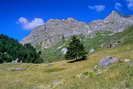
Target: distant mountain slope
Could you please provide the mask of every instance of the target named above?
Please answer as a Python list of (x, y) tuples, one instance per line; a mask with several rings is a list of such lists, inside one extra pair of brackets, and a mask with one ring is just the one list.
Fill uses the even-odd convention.
[(32, 43), (34, 45), (40, 44), (44, 48), (50, 47), (51, 45), (56, 43), (58, 41), (71, 36), (73, 35), (77, 35), (81, 34), (86, 35), (91, 35), (96, 33), (94, 32), (101, 31), (105, 31), (120, 32), (122, 31), (129, 26), (133, 25), (133, 16), (127, 16), (121, 15), (118, 13), (114, 11), (112, 11), (112, 13), (103, 20), (97, 20), (92, 22), (88, 24), (88, 23), (78, 21), (72, 18), (69, 18), (65, 20), (53, 19), (50, 20), (43, 25), (36, 28), (29, 34), (30, 35), (26, 37), (20, 42), (25, 43)]
[[(79, 35), (78, 37), (84, 45), (86, 52), (88, 52), (89, 55), (94, 52), (98, 50), (104, 49), (105, 48), (109, 48), (111, 45), (111, 48), (116, 48), (120, 46), (120, 45), (131, 44), (133, 43), (133, 26), (132, 26), (128, 28), (122, 32), (115, 33), (115, 34), (111, 32), (108, 31), (96, 32), (96, 35), (92, 37), (90, 36)], [(58, 41), (57, 43), (48, 48), (43, 48), (42, 45), (36, 45), (37, 50), (41, 51), (42, 52), (41, 57), (44, 61), (46, 63), (62, 60), (64, 59), (64, 55), (67, 50), (66, 48), (69, 42), (70, 42), (70, 38), (66, 38), (66, 39)]]

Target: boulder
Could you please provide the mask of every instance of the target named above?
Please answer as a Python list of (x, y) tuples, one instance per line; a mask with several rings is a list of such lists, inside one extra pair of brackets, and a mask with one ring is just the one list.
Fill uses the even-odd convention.
[(109, 66), (111, 64), (119, 62), (119, 59), (114, 57), (109, 56), (107, 57), (106, 57), (100, 60), (99, 66), (103, 68), (105, 68)]
[(89, 53), (94, 53), (95, 51), (95, 49), (93, 48), (91, 49), (90, 49)]
[(22, 63), (22, 62), (23, 61), (18, 58), (15, 59), (17, 60), (12, 60), (12, 62), (13, 64)]
[(12, 68), (11, 71), (23, 71), (27, 69), (24, 68)]
[(66, 54), (68, 50), (67, 48), (64, 48), (60, 51), (64, 54)]
[(103, 72), (100, 71), (96, 72), (96, 75), (101, 75), (102, 73)]
[(58, 86), (58, 85), (62, 85), (64, 82), (64, 80), (53, 80), (52, 83), (52, 88), (54, 88)]
[(133, 61), (129, 62), (128, 63), (129, 66), (133, 66)]
[(51, 63), (50, 63), (46, 66), (51, 67), (54, 65)]
[(93, 68), (94, 71), (97, 71), (98, 67), (98, 65), (95, 65)]
[(130, 62), (130, 59), (125, 59), (124, 62)]

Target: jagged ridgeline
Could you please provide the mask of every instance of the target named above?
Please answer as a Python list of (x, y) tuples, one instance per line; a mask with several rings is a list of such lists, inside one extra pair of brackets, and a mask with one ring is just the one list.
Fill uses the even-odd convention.
[[(66, 47), (70, 40), (70, 37), (74, 35), (79, 35), (79, 38), (83, 43), (85, 47), (87, 52), (93, 51), (100, 47), (112, 47), (115, 44), (119, 44), (126, 40), (124, 39), (127, 38), (128, 40), (128, 37), (126, 37), (122, 39), (119, 38), (120, 34), (124, 34), (125, 33), (120, 33), (122, 32), (129, 27), (133, 25), (133, 16), (126, 16), (122, 15), (117, 12), (114, 11), (110, 14), (105, 19), (101, 20), (97, 20), (89, 23), (78, 21), (72, 18), (64, 19), (66, 20), (52, 19), (50, 20), (43, 25), (40, 26), (32, 30), (32, 32), (25, 38), (20, 42), (23, 43), (30, 43), (38, 49), (36, 50), (40, 50), (42, 51), (42, 55), (41, 55), (44, 60), (44, 62), (50, 62), (60, 60), (62, 60), (67, 50)], [(114, 34), (114, 33), (118, 33), (118, 34), (116, 37)], [(113, 44), (112, 46), (112, 43), (115, 43)], [(117, 32), (121, 32), (119, 33)]]

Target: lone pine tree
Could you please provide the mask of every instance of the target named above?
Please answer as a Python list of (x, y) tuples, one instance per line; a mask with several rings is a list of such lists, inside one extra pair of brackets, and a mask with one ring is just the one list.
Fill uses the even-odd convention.
[(77, 37), (78, 36), (72, 36), (71, 41), (68, 46), (67, 48), (68, 50), (65, 56), (66, 59), (72, 59), (77, 61), (78, 60), (82, 60), (86, 58), (86, 54), (87, 54), (85, 50), (83, 45)]

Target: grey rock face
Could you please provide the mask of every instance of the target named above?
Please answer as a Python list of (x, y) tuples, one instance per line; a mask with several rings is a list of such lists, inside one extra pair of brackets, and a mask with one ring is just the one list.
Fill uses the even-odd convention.
[(43, 47), (46, 48), (54, 44), (58, 41), (71, 36), (74, 35), (80, 35), (78, 34), (87, 35), (91, 35), (96, 33), (94, 32), (101, 31), (105, 31), (120, 32), (124, 30), (126, 28), (131, 25), (133, 25), (133, 16), (123, 16), (114, 11), (112, 13), (103, 20), (97, 20), (92, 22), (88, 24), (88, 23), (78, 21), (72, 18), (69, 18), (65, 20), (61, 20), (57, 19), (54, 20), (52, 19), (45, 23), (45, 24), (38, 27), (34, 29), (33, 30), (30, 34), (30, 35), (25, 38), (20, 42), (25, 43), (32, 43), (34, 45), (39, 44)]
[(121, 15), (118, 13), (114, 11), (112, 13), (103, 20), (101, 20), (95, 21), (89, 24), (92, 29), (94, 29), (94, 31), (100, 31), (103, 30), (101, 31), (105, 30), (104, 31), (108, 30), (114, 32), (121, 32), (127, 27), (131, 25), (133, 25), (133, 16), (125, 16)]
[(121, 43), (121, 41), (113, 41), (111, 42), (107, 43), (109, 44), (103, 44), (102, 43), (101, 48), (113, 48), (118, 47)]

